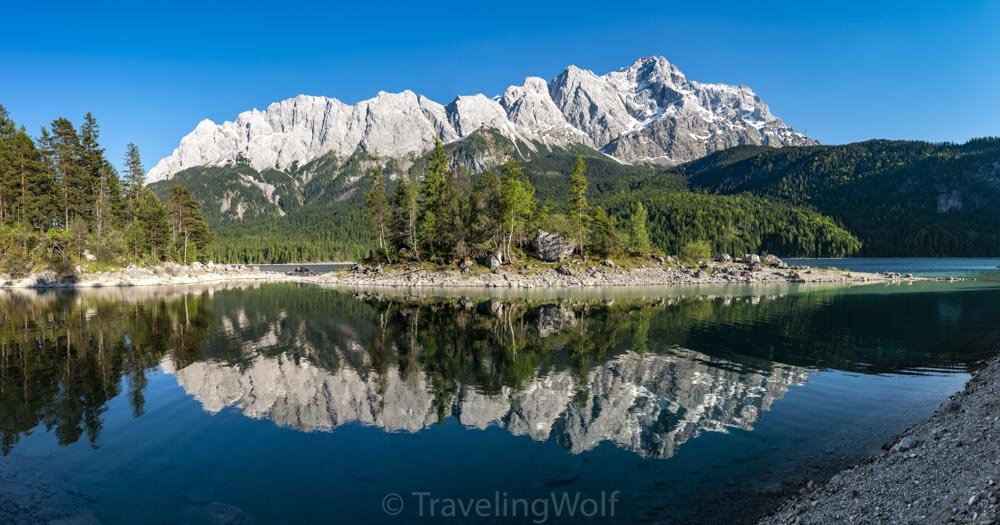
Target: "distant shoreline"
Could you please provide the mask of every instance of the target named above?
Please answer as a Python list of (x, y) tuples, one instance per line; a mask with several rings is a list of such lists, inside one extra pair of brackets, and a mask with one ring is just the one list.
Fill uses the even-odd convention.
[[(889, 272), (870, 273), (800, 266), (790, 267), (728, 261), (707, 263), (695, 268), (686, 268), (671, 264), (650, 264), (633, 268), (620, 268), (596, 262), (589, 264), (579, 263), (574, 266), (543, 266), (520, 270), (505, 266), (494, 272), (478, 267), (464, 271), (458, 269), (394, 266), (387, 268), (355, 265), (354, 269), (322, 273), (304, 272), (300, 273), (265, 271), (259, 266), (202, 264), (196, 263), (188, 266), (168, 265), (149, 268), (131, 267), (110, 272), (87, 273), (77, 276), (61, 277), (49, 271), (19, 279), (4, 279), (0, 288), (65, 289), (175, 285), (244, 281), (308, 283), (380, 288), (514, 288), (518, 289), (557, 288), (622, 287), (719, 284), (849, 283), (855, 284), (918, 281), (931, 279)], [(318, 263), (288, 265), (307, 267)]]

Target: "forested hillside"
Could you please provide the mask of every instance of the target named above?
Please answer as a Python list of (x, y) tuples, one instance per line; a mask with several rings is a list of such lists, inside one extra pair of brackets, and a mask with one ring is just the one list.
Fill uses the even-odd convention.
[[(586, 197), (591, 205), (609, 213), (615, 225), (605, 238), (624, 246), (635, 203), (641, 202), (646, 208), (648, 230), (655, 250), (675, 254), (687, 243), (707, 240), (715, 253), (773, 252), (785, 255), (840, 256), (851, 254), (859, 248), (858, 240), (830, 219), (815, 212), (762, 197), (695, 194), (688, 191), (684, 175), (666, 167), (624, 165), (589, 148), (539, 148), (527, 157), (516, 152), (513, 144), (496, 140), (494, 134), (482, 133), (475, 142), (462, 141), (442, 147), (449, 160), (448, 178), (456, 183), (455, 195), (471, 191), (496, 162), (513, 159), (530, 185), (538, 209), (529, 222), (531, 227), (560, 231), (564, 227), (572, 190), (572, 172), (580, 158), (585, 165)], [(359, 169), (346, 176), (312, 175), (320, 179), (350, 181), (350, 191), (319, 203), (310, 196), (305, 203), (262, 220), (224, 221), (217, 224), (213, 255), (217, 260), (250, 263), (361, 259), (370, 255), (377, 241), (363, 211), (365, 194), (371, 189), (370, 176), (358, 175)], [(419, 185), (427, 170), (429, 154), (415, 160), (406, 172), (406, 179)], [(386, 166), (386, 193), (392, 196), (403, 179), (403, 170), (392, 164)], [(363, 164), (370, 169), (380, 163), (369, 157)], [(479, 221), (480, 217), (467, 217), (469, 224)], [(526, 232), (518, 237), (523, 243), (530, 235)], [(480, 162), (484, 171), (477, 173), (475, 163)], [(507, 155), (498, 145), (508, 147)]]
[(790, 204), (810, 207), (837, 220), (862, 241), (861, 254), (871, 256), (995, 256), (1000, 254), (1000, 138), (983, 138), (960, 144), (935, 144), (923, 142), (878, 140), (839, 146), (815, 146), (777, 149), (754, 147), (736, 148), (708, 156), (680, 168), (693, 189), (722, 194), (750, 193), (777, 199)]
[[(642, 202), (648, 213), (649, 231), (655, 248), (675, 254), (686, 242), (707, 240), (716, 252), (770, 251), (785, 256), (839, 256), (857, 253), (872, 256), (980, 256), (1000, 254), (1000, 139), (982, 139), (959, 145), (904, 141), (872, 141), (841, 146), (769, 147), (736, 147), (678, 167), (624, 164), (583, 146), (558, 147), (512, 142), (491, 130), (482, 130), (463, 140), (445, 146), (450, 168), (473, 184), (484, 172), (516, 160), (533, 187), (539, 208), (562, 214), (571, 187), (569, 174), (579, 156), (585, 160), (589, 200), (625, 222), (634, 203)], [(216, 260), (239, 262), (274, 262), (357, 259), (368, 256), (375, 242), (362, 210), (372, 168), (383, 165), (390, 193), (402, 176), (423, 177), (429, 153), (409, 160), (404, 170), (397, 161), (384, 162), (361, 151), (342, 161), (330, 154), (286, 173), (268, 169), (262, 174), (247, 165), (190, 169), (176, 178), (203, 202), (217, 238), (211, 249)], [(151, 186), (160, 195), (166, 195), (166, 181)]]

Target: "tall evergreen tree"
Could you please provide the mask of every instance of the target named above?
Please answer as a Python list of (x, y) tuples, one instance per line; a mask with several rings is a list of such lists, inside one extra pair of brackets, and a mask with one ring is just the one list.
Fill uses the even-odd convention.
[(403, 175), (397, 183), (394, 191), (392, 225), (393, 244), (397, 252), (409, 251), (415, 259), (420, 260), (420, 255), (417, 234), (418, 229), (419, 209), (417, 186), (409, 175)]
[(571, 237), (577, 244), (580, 253), (584, 253), (590, 219), (590, 213), (587, 195), (589, 183), (585, 176), (586, 166), (582, 157), (578, 157), (574, 168), (570, 174), (570, 199), (567, 219), (569, 223)]
[(172, 231), (169, 214), (166, 208), (152, 191), (141, 187), (137, 192), (136, 199), (135, 220), (128, 227), (126, 234), (126, 239), (135, 259), (146, 258), (153, 262), (159, 262), (170, 255)]
[[(133, 143), (129, 143), (126, 147), (126, 152), (124, 160), (124, 193), (131, 209), (134, 209), (137, 200), (145, 178), (145, 173), (138, 147)], [(135, 217), (129, 217), (129, 222), (133, 221)]]
[(639, 201), (636, 205), (630, 217), (629, 249), (633, 252), (639, 254), (648, 254), (651, 250), (651, 242), (647, 227), (648, 221), (648, 212), (643, 204)]
[(104, 156), (104, 150), (99, 143), (99, 127), (94, 116), (88, 112), (85, 116), (80, 131), (80, 140), (82, 151), (82, 173), (81, 180), (87, 187), (85, 194), (90, 204), (88, 214), (91, 221), (93, 230), (99, 237), (107, 230), (111, 222), (111, 212), (120, 200), (120, 186), (117, 173)]
[(377, 164), (371, 170), (371, 187), (365, 196), (366, 213), (375, 232), (379, 249), (384, 255), (386, 262), (391, 262), (389, 251), (388, 233), (390, 218), (389, 204), (386, 193), (386, 183), (383, 168)]
[(621, 233), (618, 229), (617, 220), (606, 212), (603, 207), (597, 206), (593, 214), (590, 236), (590, 252), (602, 257), (609, 257), (617, 255), (621, 253), (623, 242)]
[(480, 250), (485, 250), (501, 259), (504, 245), (503, 204), (501, 193), (501, 178), (495, 170), (490, 169), (483, 173), (475, 182), (469, 195), (469, 221), (473, 248)]
[(15, 124), (10, 118), (6, 109), (0, 104), (0, 224), (10, 221), (14, 214), (17, 191), (17, 182), (18, 176), (13, 165), (13, 141), (16, 130)]
[(14, 210), (16, 224), (39, 230), (45, 230), (52, 226), (56, 214), (52, 173), (34, 142), (24, 129), (20, 129), (11, 139), (10, 157), (11, 179), (17, 185)]
[(166, 207), (170, 217), (171, 236), (174, 252), (186, 266), (190, 260), (203, 259), (207, 254), (207, 248), (212, 236), (209, 228), (204, 219), (200, 206), (187, 188), (175, 182), (171, 187)]
[(83, 215), (88, 208), (86, 177), (82, 157), (83, 150), (79, 136), (73, 125), (68, 119), (60, 117), (52, 122), (50, 134), (43, 134), (44, 142), (43, 146), (55, 175), (56, 185), (59, 191), (59, 207), (62, 214), (61, 228), (68, 230), (73, 219)]
[(443, 262), (451, 259), (457, 239), (453, 228), (459, 219), (456, 215), (457, 196), (454, 192), (453, 175), (449, 169), (449, 158), (441, 142), (436, 140), (434, 148), (428, 159), (421, 195), (421, 206), (418, 239), (421, 250), (431, 257)]

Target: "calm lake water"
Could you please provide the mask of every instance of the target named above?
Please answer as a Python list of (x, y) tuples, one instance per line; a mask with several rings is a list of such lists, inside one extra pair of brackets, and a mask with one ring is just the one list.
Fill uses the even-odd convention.
[(971, 364), (996, 352), (1000, 339), (1000, 287), (978, 282), (843, 287), (796, 286), (536, 292), (490, 296), (482, 292), (452, 292), (447, 296), (372, 294), (291, 284), (193, 289), (104, 289), (73, 294), (16, 292), (0, 295), (0, 522), (36, 522), (68, 517), (111, 523), (260, 523), (561, 522), (747, 523), (799, 482), (826, 476), (876, 451), (888, 438), (929, 415), (967, 379)]
[(826, 259), (788, 259), (789, 264), (822, 267), (831, 267), (862, 272), (881, 272), (888, 271), (927, 277), (972, 277), (1000, 281), (1000, 259), (994, 258), (828, 258)]

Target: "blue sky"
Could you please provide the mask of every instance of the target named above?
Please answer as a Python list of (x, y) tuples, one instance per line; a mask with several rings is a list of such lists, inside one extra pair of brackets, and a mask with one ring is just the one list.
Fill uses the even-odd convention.
[(59, 115), (79, 122), (87, 110), (97, 116), (110, 157), (118, 163), (129, 140), (139, 145), (148, 169), (202, 119), (231, 120), (240, 112), (302, 93), (335, 97), (350, 103), (387, 91), (411, 89), (445, 104), (458, 94), (494, 94), (530, 75), (552, 78), (570, 63), (602, 73), (627, 65), (639, 56), (664, 55), (694, 80), (751, 85), (784, 121), (825, 143), (842, 143), (873, 138), (901, 138), (959, 141), (1000, 132), (1000, 1), (900, 2), (725, 2), (543, 2), (383, 2), (347, 5), (246, 2), (132, 2), (125, 8), (102, 2), (26, 2), (2, 7), (4, 35), (0, 49), (0, 102), (33, 133)]

